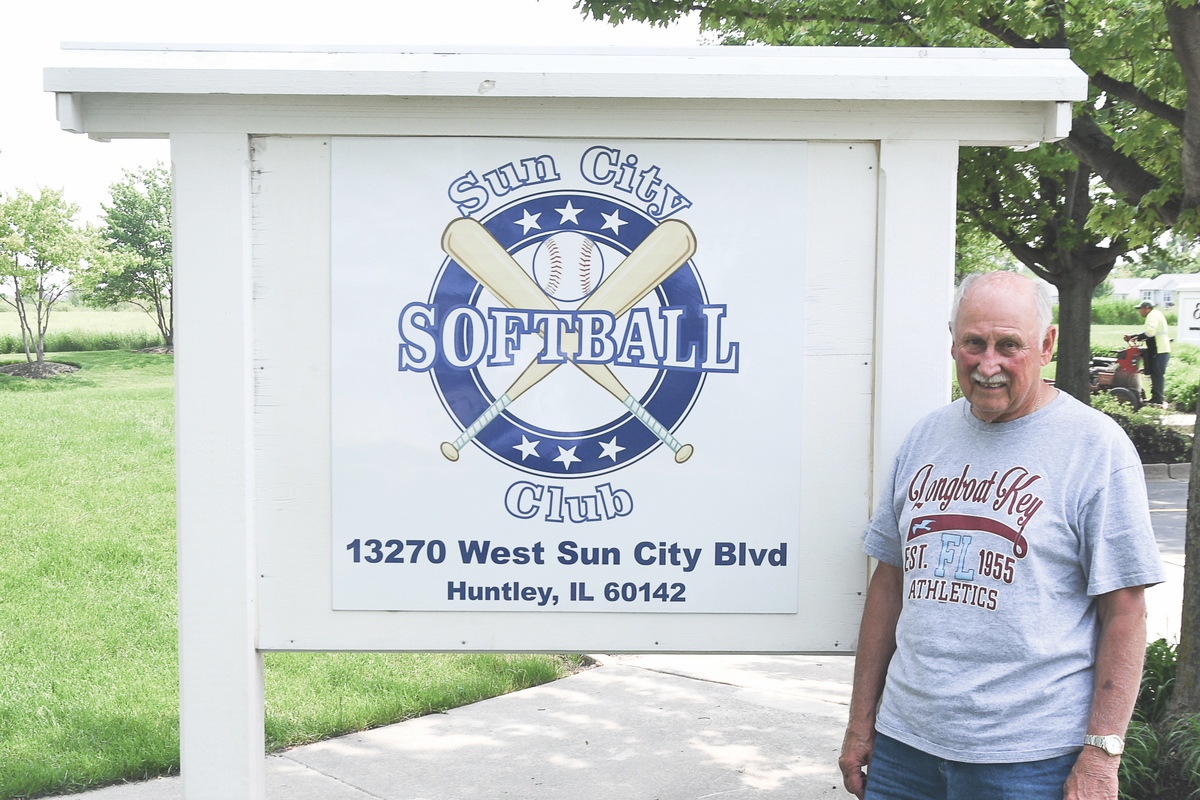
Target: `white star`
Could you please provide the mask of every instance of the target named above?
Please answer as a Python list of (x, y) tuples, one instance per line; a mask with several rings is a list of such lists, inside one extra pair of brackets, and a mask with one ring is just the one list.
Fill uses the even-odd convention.
[(619, 236), (619, 230), (622, 225), (628, 224), (627, 221), (621, 220), (619, 216), (619, 208), (610, 215), (601, 212), (601, 216), (605, 219), (605, 224), (601, 226), (601, 230), (608, 229), (612, 230), (615, 235)]
[(568, 220), (577, 225), (579, 224), (577, 217), (583, 209), (574, 208), (569, 199), (566, 207), (554, 209), (561, 215), (560, 224), (565, 224)]
[(514, 224), (522, 226), (524, 234), (528, 234), (531, 228), (541, 230), (538, 220), (540, 213), (531, 216), (527, 208), (522, 211), (524, 215), (522, 219), (516, 220)]
[(530, 442), (523, 433), (522, 435), (522, 443), (513, 447), (522, 453), (522, 461), (530, 456), (541, 457), (537, 450), (537, 446), (541, 440), (537, 440)]
[(569, 470), (571, 464), (582, 462), (575, 455), (576, 446), (569, 449), (569, 450), (559, 446), (559, 456), (552, 460), (563, 463), (565, 470)]
[(612, 440), (606, 443), (600, 442), (602, 450), (601, 457), (609, 457), (615, 463), (618, 453), (626, 448), (618, 445), (615, 435)]

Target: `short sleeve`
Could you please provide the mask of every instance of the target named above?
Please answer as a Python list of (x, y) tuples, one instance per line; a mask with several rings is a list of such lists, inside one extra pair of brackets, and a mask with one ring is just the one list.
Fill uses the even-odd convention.
[(1081, 563), (1085, 572), (1088, 595), (1095, 596), (1131, 586), (1148, 586), (1163, 582), (1166, 578), (1150, 518), (1144, 476), (1139, 464), (1118, 467), (1111, 473), (1107, 487), (1100, 490), (1088, 501), (1080, 516)]
[(887, 480), (884, 484), (876, 510), (862, 536), (864, 552), (869, 556), (897, 567), (903, 566), (903, 551), (898, 528), (895, 485), (898, 461), (898, 457), (893, 463)]

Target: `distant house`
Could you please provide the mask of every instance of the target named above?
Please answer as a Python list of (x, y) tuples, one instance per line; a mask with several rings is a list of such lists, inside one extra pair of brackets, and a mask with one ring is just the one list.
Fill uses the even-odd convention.
[(1176, 305), (1178, 288), (1182, 285), (1200, 284), (1200, 274), (1171, 274), (1167, 273), (1151, 279), (1143, 278), (1118, 278), (1110, 279), (1113, 287), (1112, 297), (1139, 303), (1148, 300), (1159, 307), (1170, 307)]
[(1112, 290), (1111, 298), (1132, 301), (1136, 299), (1140, 301), (1141, 293), (1141, 286), (1149, 282), (1149, 279), (1141, 278), (1111, 278)]

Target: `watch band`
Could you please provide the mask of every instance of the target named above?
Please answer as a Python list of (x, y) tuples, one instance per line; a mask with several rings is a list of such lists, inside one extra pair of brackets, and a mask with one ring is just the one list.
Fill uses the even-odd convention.
[(1124, 739), (1116, 734), (1101, 735), (1091, 734), (1084, 735), (1084, 744), (1096, 747), (1102, 750), (1107, 754), (1111, 756), (1117, 756), (1122, 754), (1124, 749)]

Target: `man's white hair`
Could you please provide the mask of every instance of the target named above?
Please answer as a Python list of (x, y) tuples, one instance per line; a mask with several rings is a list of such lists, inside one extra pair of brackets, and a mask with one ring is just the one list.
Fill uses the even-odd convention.
[(960, 283), (954, 297), (951, 310), (950, 325), (951, 333), (954, 334), (960, 304), (968, 289), (979, 279), (991, 276), (1008, 275), (1028, 281), (1033, 286), (1037, 320), (1040, 339), (1044, 339), (1052, 323), (1052, 302), (1045, 282), (1031, 280), (1015, 273), (1004, 271), (993, 272), (971, 273), (964, 277)]

